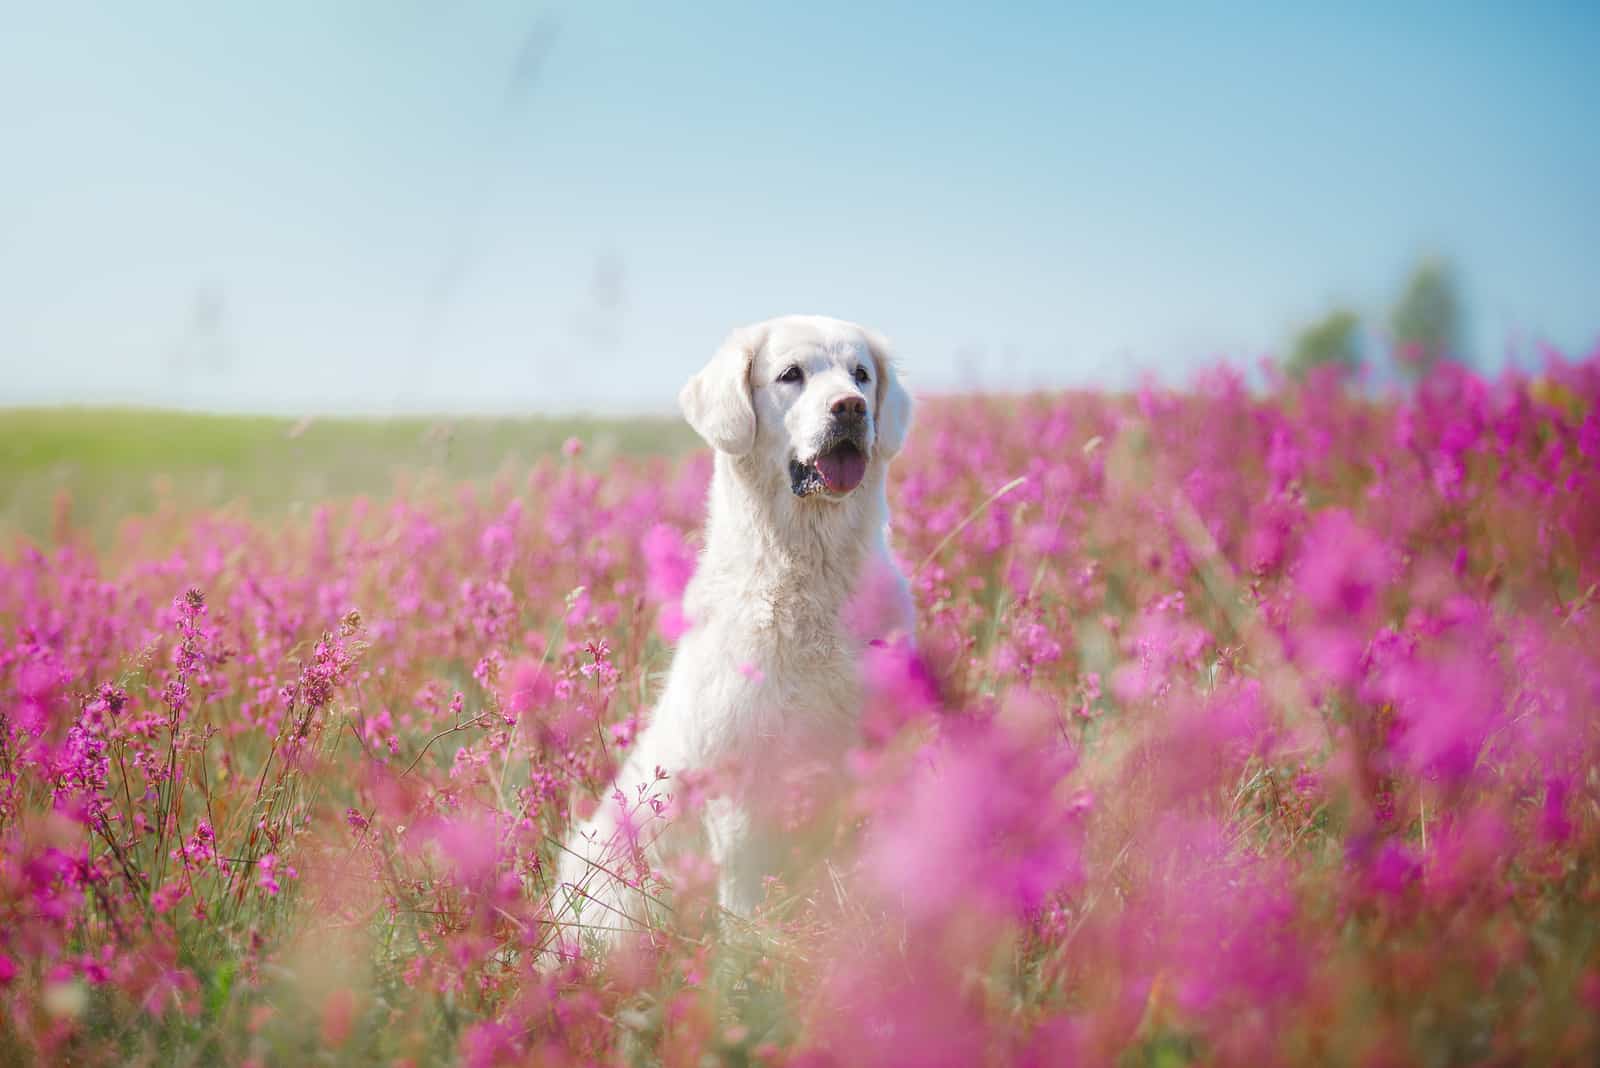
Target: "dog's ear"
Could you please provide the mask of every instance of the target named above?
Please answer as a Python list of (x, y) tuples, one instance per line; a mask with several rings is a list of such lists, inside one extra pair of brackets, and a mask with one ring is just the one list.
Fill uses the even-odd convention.
[(689, 380), (679, 394), (680, 407), (688, 423), (713, 449), (734, 456), (742, 456), (753, 450), (757, 428), (756, 415), (752, 400), (749, 374), (755, 355), (765, 341), (766, 329), (762, 326), (740, 328), (731, 333), (704, 368)]
[(867, 344), (877, 366), (876, 407), (876, 446), (886, 460), (899, 453), (904, 444), (912, 423), (912, 399), (901, 382), (887, 342), (880, 334), (866, 330)]

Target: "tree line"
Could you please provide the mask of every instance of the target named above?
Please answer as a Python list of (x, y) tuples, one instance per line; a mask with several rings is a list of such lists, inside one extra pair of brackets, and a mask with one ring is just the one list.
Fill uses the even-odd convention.
[[(1409, 377), (1420, 377), (1441, 360), (1464, 361), (1460, 299), (1455, 275), (1448, 262), (1438, 257), (1426, 257), (1416, 265), (1389, 310), (1381, 340), (1386, 341), (1398, 371)], [(1362, 315), (1347, 306), (1338, 306), (1297, 332), (1284, 365), (1287, 374), (1300, 379), (1317, 367), (1336, 367), (1353, 374), (1367, 361)]]

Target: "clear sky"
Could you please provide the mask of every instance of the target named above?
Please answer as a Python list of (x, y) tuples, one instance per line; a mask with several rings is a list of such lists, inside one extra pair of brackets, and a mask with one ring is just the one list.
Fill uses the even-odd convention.
[(1221, 355), (1251, 364), (1337, 300), (1379, 319), (1410, 264), (1427, 250), (1451, 256), (1464, 287), (1474, 348), (1488, 365), (1535, 339), (1587, 350), (1600, 324), (1600, 4), (1142, 4), (1142, 16), (1106, 14), (1115, 5), (446, 3), (418, 0), (195, 4), (0, 1), (0, 403), (124, 401), (278, 411), (662, 409), (731, 325), (795, 310), (862, 319), (892, 336), (917, 387), (1127, 384), (1141, 368), (1178, 376)]

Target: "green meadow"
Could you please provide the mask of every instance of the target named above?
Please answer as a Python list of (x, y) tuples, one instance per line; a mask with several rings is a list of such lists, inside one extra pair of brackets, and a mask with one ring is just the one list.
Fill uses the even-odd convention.
[(499, 417), (288, 418), (201, 414), (151, 409), (43, 408), (0, 410), (0, 537), (46, 541), (63, 522), (104, 542), (123, 518), (176, 510), (231, 508), (256, 518), (288, 514), (322, 501), (360, 495), (388, 495), (398, 489), (485, 482), (501, 474), (516, 474), (543, 456), (557, 455), (568, 438), (580, 439), (587, 459), (598, 462), (622, 455), (670, 454), (694, 447), (693, 435), (677, 418)]

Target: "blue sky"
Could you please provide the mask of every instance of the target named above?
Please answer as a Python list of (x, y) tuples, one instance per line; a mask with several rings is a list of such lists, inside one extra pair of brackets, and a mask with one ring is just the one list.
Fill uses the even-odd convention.
[(0, 5), (0, 402), (130, 402), (275, 411), (662, 409), (732, 324), (805, 310), (866, 320), (894, 338), (914, 383), (927, 390), (1129, 383), (1144, 369), (1178, 378), (1220, 356), (1251, 364), (1336, 300), (1380, 317), (1411, 263), (1425, 251), (1449, 255), (1461, 276), (1474, 349), (1490, 365), (1537, 339), (1587, 350), (1600, 331), (1600, 6), (1573, 5), (1142, 5), (1139, 16), (1061, 5), (855, 5), (423, 3), (23, 4)]

